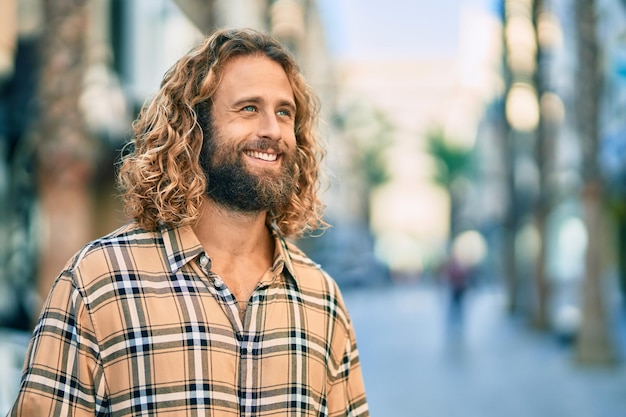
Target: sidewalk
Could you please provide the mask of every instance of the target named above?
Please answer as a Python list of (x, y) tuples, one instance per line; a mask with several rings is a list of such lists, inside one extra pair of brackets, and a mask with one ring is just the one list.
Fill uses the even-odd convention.
[(468, 295), (463, 326), (453, 327), (446, 322), (446, 299), (436, 288), (418, 284), (343, 291), (355, 327), (372, 416), (417, 417), (626, 417), (626, 367), (623, 362), (618, 367), (610, 369), (588, 369), (575, 366), (571, 356), (571, 349), (558, 343), (554, 336), (534, 334), (524, 325), (506, 317), (502, 297), (499, 292), (483, 290)]

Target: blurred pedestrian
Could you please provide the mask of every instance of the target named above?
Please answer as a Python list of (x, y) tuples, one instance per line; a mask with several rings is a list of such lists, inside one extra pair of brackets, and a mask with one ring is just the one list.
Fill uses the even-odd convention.
[(463, 317), (463, 308), (464, 301), (469, 285), (469, 268), (453, 253), (448, 258), (443, 269), (443, 276), (449, 295), (449, 320), (452, 325), (458, 325), (462, 323)]
[(324, 225), (317, 194), (320, 147), (314, 132), (318, 103), (286, 48), (270, 37), (252, 30), (226, 30), (217, 32), (183, 57), (166, 73), (159, 92), (135, 120), (132, 147), (123, 158), (118, 177), (131, 223), (85, 246), (67, 263), (51, 290), (29, 346), (20, 391), (10, 414), (15, 416), (88, 415), (252, 415), (369, 416), (352, 324), (336, 283), (287, 239)]

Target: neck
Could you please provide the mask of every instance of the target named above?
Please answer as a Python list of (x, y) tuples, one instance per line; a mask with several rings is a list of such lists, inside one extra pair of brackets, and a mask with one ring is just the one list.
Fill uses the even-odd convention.
[(224, 262), (231, 262), (241, 257), (271, 260), (273, 256), (273, 240), (270, 232), (266, 225), (267, 212), (244, 213), (236, 212), (219, 205), (207, 197), (203, 206), (203, 211), (197, 224), (193, 227), (194, 232), (207, 253), (213, 258), (222, 258)]

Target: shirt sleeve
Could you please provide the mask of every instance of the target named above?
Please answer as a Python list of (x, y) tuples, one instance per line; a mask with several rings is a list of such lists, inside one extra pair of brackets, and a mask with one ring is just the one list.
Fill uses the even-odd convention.
[(332, 385), (327, 397), (329, 414), (331, 416), (360, 417), (368, 417), (369, 413), (357, 346), (354, 331), (351, 325), (347, 328), (347, 336), (345, 342), (345, 348), (340, 363), (336, 380)]
[(46, 301), (28, 348), (18, 396), (9, 414), (11, 416), (87, 416), (102, 415), (101, 411), (106, 407), (103, 392), (103, 377), (95, 335), (85, 304), (69, 273), (64, 273), (56, 280)]

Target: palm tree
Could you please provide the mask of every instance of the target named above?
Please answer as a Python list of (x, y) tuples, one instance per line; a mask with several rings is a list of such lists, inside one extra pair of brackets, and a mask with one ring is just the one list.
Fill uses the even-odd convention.
[(470, 173), (473, 149), (454, 145), (446, 137), (442, 128), (433, 128), (427, 134), (426, 138), (427, 148), (429, 153), (436, 163), (436, 169), (434, 179), (435, 183), (446, 189), (449, 195), (450, 203), (450, 212), (449, 216), (450, 226), (450, 240), (453, 240), (460, 231), (460, 219), (459, 213), (464, 195), (465, 187), (465, 182), (468, 178)]
[[(549, 326), (549, 312), (550, 290), (549, 280), (546, 273), (547, 247), (547, 220), (552, 207), (551, 196), (551, 191), (548, 186), (548, 180), (549, 174), (548, 169), (553, 147), (552, 143), (556, 134), (554, 121), (546, 118), (542, 112), (536, 132), (535, 157), (539, 179), (539, 187), (533, 213), (535, 226), (539, 237), (537, 256), (535, 262), (534, 287), (535, 301), (532, 307), (532, 323), (538, 330), (546, 330)], [(537, 48), (535, 82), (539, 97), (547, 93), (548, 89), (544, 71), (545, 52), (543, 46), (539, 40), (539, 21), (543, 6), (543, 0), (533, 0), (533, 25), (535, 29)]]
[(582, 177), (583, 181), (582, 200), (588, 236), (586, 259), (586, 268), (583, 286), (583, 311), (581, 327), (578, 336), (576, 350), (576, 357), (579, 362), (586, 364), (606, 364), (615, 361), (603, 296), (604, 277), (603, 264), (603, 239), (604, 232), (603, 213), (603, 183), (598, 164), (599, 110), (599, 99), (602, 84), (598, 42), (596, 36), (596, 2), (592, 0), (577, 0), (576, 5), (576, 24), (578, 63), (577, 74), (576, 120), (582, 146)]
[(86, 67), (86, 44), (88, 25), (87, 0), (47, 0), (43, 2), (45, 25), (40, 47), (40, 77), (38, 87), (38, 98), (39, 116), (32, 134), (36, 149), (41, 225), (45, 232), (40, 234), (39, 292), (43, 298), (49, 290), (52, 281), (59, 273), (64, 264), (74, 252), (91, 238), (91, 224), (89, 182), (92, 169), (93, 145), (90, 140), (79, 106), (83, 77)]
[(507, 303), (507, 309), (510, 314), (518, 313), (519, 307), (520, 282), (516, 256), (516, 238), (522, 218), (515, 178), (515, 165), (518, 139), (515, 131), (510, 124), (506, 114), (506, 98), (514, 82), (515, 74), (509, 63), (509, 58), (512, 52), (509, 48), (506, 35), (506, 27), (509, 23), (510, 16), (507, 12), (509, 0), (502, 0), (500, 11), (504, 29), (502, 33), (502, 46), (503, 50), (502, 63), (502, 70), (506, 90), (501, 102), (497, 103), (501, 115), (496, 122), (502, 139), (501, 156), (504, 169), (504, 187), (506, 191), (507, 208), (502, 220), (503, 232), (502, 256), (503, 274), (506, 287)]
[(223, 23), (218, 21), (218, 13), (216, 13), (215, 0), (173, 0), (198, 29), (207, 34), (211, 33), (219, 27)]
[(389, 172), (385, 153), (392, 143), (393, 125), (386, 114), (369, 103), (363, 101), (350, 104), (345, 111), (336, 117), (335, 122), (337, 128), (344, 133), (344, 137), (348, 144), (349, 152), (348, 157), (358, 178), (355, 186), (362, 189), (361, 194), (362, 203), (358, 205), (363, 209), (358, 218), (366, 227), (370, 227), (370, 195), (374, 189), (386, 183), (389, 179)]

